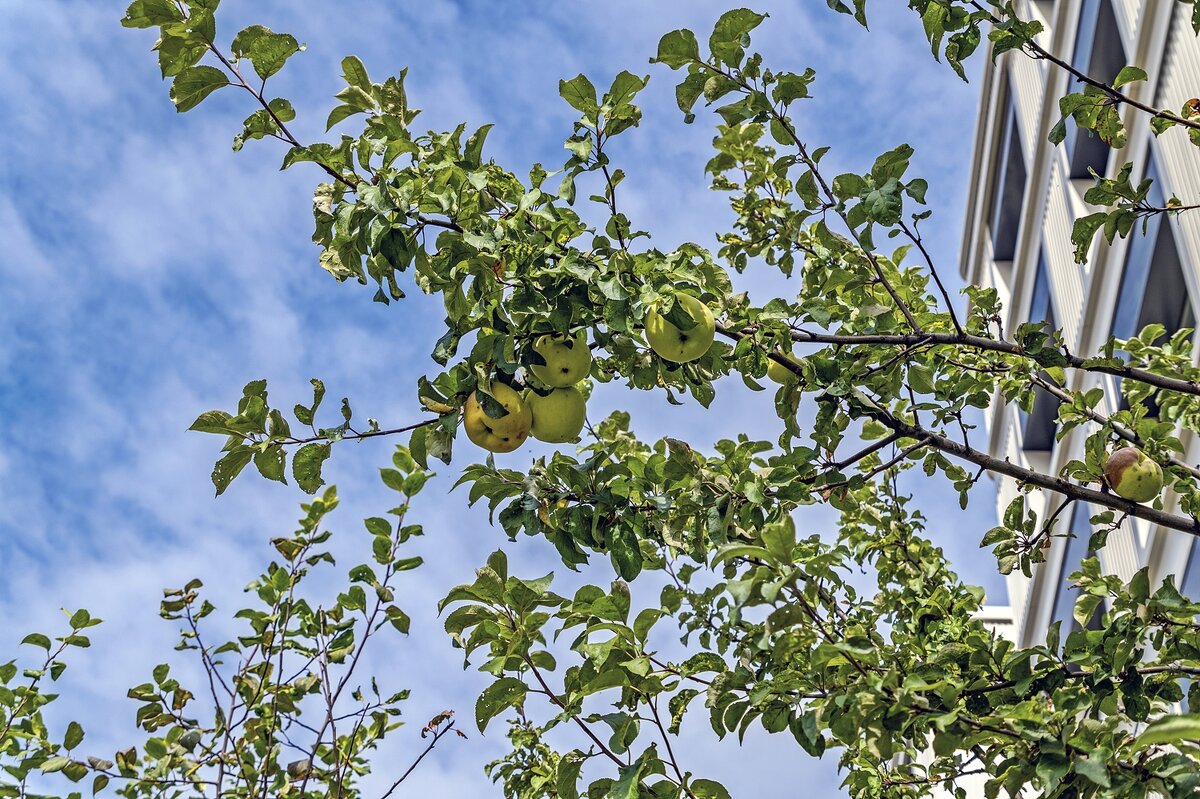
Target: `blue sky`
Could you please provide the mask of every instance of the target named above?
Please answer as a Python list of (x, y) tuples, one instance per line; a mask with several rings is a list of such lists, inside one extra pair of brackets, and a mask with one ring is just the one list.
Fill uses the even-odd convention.
[[(209, 480), (216, 439), (184, 431), (199, 410), (232, 405), (246, 380), (265, 377), (279, 406), (306, 399), (310, 376), (324, 378), (332, 397), (349, 396), (358, 413), (391, 425), (415, 420), (415, 380), (435, 368), (428, 357), (441, 317), (438, 301), (415, 295), (391, 308), (373, 303), (365, 288), (336, 285), (315, 263), (309, 207), (316, 169), (277, 170), (282, 150), (266, 141), (232, 154), (229, 141), (251, 109), (240, 93), (218, 93), (190, 114), (176, 115), (158, 75), (150, 33), (120, 28), (124, 2), (0, 0), (0, 228), (7, 244), (0, 265), (0, 613), (0, 658), (28, 631), (58, 624), (58, 608), (86, 606), (107, 621), (63, 691), (80, 703), (91, 746), (100, 753), (132, 739), (133, 708), (123, 691), (171, 653), (173, 630), (156, 616), (159, 590), (199, 575), (226, 609), (270, 555), (266, 540), (291, 529), (302, 494), (248, 475), (215, 500)], [(620, 192), (626, 213), (664, 249), (687, 239), (709, 244), (730, 214), (702, 175), (712, 134), (710, 117), (685, 127), (673, 102), (673, 72), (646, 64), (662, 32), (685, 25), (705, 33), (725, 6), (715, 2), (526, 3), (226, 0), (219, 23), (224, 40), (250, 22), (292, 33), (309, 46), (272, 83), (300, 112), (292, 131), (315, 141), (340, 83), (338, 63), (347, 52), (360, 55), (376, 80), (409, 65), (408, 89), (422, 128), (495, 122), (487, 154), (521, 174), (535, 161), (560, 164), (574, 114), (557, 96), (558, 79), (584, 71), (600, 86), (621, 68), (651, 74), (642, 128), (625, 135), (612, 155), (630, 176)], [(833, 144), (830, 169), (864, 171), (876, 154), (906, 141), (918, 148), (913, 171), (930, 181), (930, 242), (947, 275), (954, 277), (978, 92), (932, 60), (914, 14), (877, 3), (870, 34), (816, 2), (762, 2), (771, 17), (755, 35), (755, 46), (782, 69), (817, 69), (816, 97), (799, 121), (813, 142)], [(459, 469), (478, 454), (463, 441), (456, 461), (428, 488), (416, 513), (428, 534), (417, 547), (428, 559), (402, 593), (415, 622), (410, 640), (390, 642), (375, 666), (414, 691), (399, 763), (415, 750), (418, 724), (444, 706), (467, 716), (484, 679), (462, 667), (435, 617), (435, 601), (502, 545), (521, 573), (539, 574), (554, 566), (552, 551), (541, 540), (510, 543), (459, 495), (444, 496)], [(756, 736), (736, 755), (714, 740), (700, 710), (688, 726), (679, 759), (747, 796), (837, 795), (836, 761), (813, 762), (782, 737)], [(644, 436), (677, 435), (701, 447), (740, 430), (774, 439), (770, 397), (725, 381), (710, 415), (607, 385), (592, 400), (592, 416), (627, 406)], [(945, 487), (913, 483), (934, 534), (969, 580), (1003, 591), (990, 559), (975, 547), (995, 515), (985, 488), (965, 514)], [(474, 795), (490, 790), (481, 768), (504, 744), (497, 729), (442, 748), (414, 775), (409, 794)], [(339, 447), (326, 472), (344, 497), (333, 527), (351, 532), (390, 501), (374, 477), (391, 443)], [(757, 273), (741, 282), (757, 299), (794, 286)], [(800, 519), (806, 531), (828, 529), (829, 514), (817, 510)], [(598, 560), (585, 578), (603, 584), (613, 578), (608, 564)], [(533, 449), (506, 458), (521, 469)]]

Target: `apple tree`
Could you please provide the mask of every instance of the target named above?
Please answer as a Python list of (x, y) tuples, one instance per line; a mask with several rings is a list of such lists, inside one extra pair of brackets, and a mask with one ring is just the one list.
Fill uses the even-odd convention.
[[(821, 164), (830, 147), (801, 135), (797, 123), (818, 77), (809, 64), (767, 65), (750, 40), (766, 16), (743, 7), (723, 13), (707, 33), (667, 31), (652, 56), (654, 80), (673, 80), (685, 125), (715, 105), (713, 155), (703, 167), (735, 218), (717, 240), (660, 251), (619, 203), (623, 170), (612, 159), (613, 138), (636, 136), (646, 75), (624, 71), (599, 86), (584, 74), (562, 80), (559, 94), (578, 113), (560, 170), (507, 168), (486, 155), (488, 128), (421, 131), (400, 75), (377, 78), (353, 55), (341, 62), (345, 84), (327, 118), (330, 141), (302, 142), (287, 128), (299, 111), (267, 86), (300, 47), (294, 37), (257, 24), (227, 37), (217, 35), (218, 0), (135, 0), (123, 24), (157, 31), (156, 55), (178, 111), (190, 111), (216, 90), (242, 94), (250, 109), (233, 149), (262, 138), (282, 146), (284, 168), (305, 164), (321, 177), (312, 199), (319, 263), (337, 282), (366, 287), (377, 303), (400, 303), (412, 289), (442, 297), (446, 324), (430, 341), (430, 370), (413, 391), (413, 417), (388, 428), (322, 409), (323, 382), (290, 413), (270, 405), (264, 380), (250, 382), (234, 408), (202, 412), (191, 427), (224, 440), (212, 476), (218, 495), (252, 463), (262, 477), (321, 492), (323, 463), (349, 439), (404, 436), (384, 482), (408, 496), (433, 458), (454, 466), (469, 504), (485, 500), (506, 535), (544, 538), (565, 566), (596, 578), (569, 596), (554, 593), (552, 579), (511, 573), (503, 550), (484, 557), (473, 581), (449, 589), (440, 606), (450, 638), (493, 680), (473, 705), (478, 729), (507, 720), (513, 751), (488, 769), (507, 797), (719, 797), (730, 792), (675, 745), (684, 716), (699, 713), (732, 748), (752, 726), (789, 739), (807, 756), (837, 758), (851, 797), (919, 797), (981, 784), (985, 796), (1190, 797), (1200, 793), (1200, 717), (1180, 710), (1200, 703), (1200, 605), (1142, 570), (1126, 584), (1088, 557), (1077, 574), (1079, 620), (1103, 612), (1100, 629), (1050, 629), (1043, 644), (1022, 649), (978, 620), (983, 592), (962, 582), (926, 533), (929, 522), (895, 478), (909, 468), (952, 486), (964, 503), (992, 499), (979, 485), (987, 474), (1014, 478), (1022, 489), (994, 529), (977, 531), (1003, 573), (1035, 570), (1072, 502), (1094, 507), (1092, 551), (1128, 517), (1197, 536), (1200, 470), (1183, 459), (1183, 431), (1200, 431), (1200, 379), (1188, 330), (1166, 337), (1158, 325), (1081, 355), (1043, 322), (1005, 330), (996, 291), (971, 285), (959, 312), (922, 237), (928, 183), (910, 173), (911, 145), (890, 149), (856, 171), (833, 175)], [(123, 792), (156, 793), (164, 779), (199, 793), (342, 795), (370, 765), (371, 735), (389, 726), (363, 715), (365, 734), (319, 729), (294, 772), (277, 754), (286, 741), (285, 706), (304, 691), (338, 699), (332, 668), (346, 636), (356, 641), (390, 619), (404, 525), (367, 519), (376, 565), (351, 572), (349, 588), (330, 610), (278, 611), (298, 562), (309, 565), (311, 532), (287, 542), (259, 589), (268, 609), (246, 617), (268, 646), (296, 646), (315, 671), (297, 685), (248, 657), (233, 689), (253, 720), (179, 721), (168, 672), (134, 690), (160, 735), (135, 748)], [(1200, 138), (1200, 101), (1175, 112), (1136, 101), (1125, 87), (1147, 75), (1131, 64), (1111, 84), (1080, 72), (1034, 40), (1041, 27), (1001, 0), (912, 0), (935, 56), (963, 77), (965, 59), (1011, 53), (1070, 71), (1080, 87), (1059, 100), (1063, 118), (1114, 147), (1123, 145), (1125, 114), (1148, 114), (1157, 135)], [(779, 437), (758, 442), (731, 426), (718, 441), (639, 440), (625, 412), (584, 422), (589, 392), (649, 391), (658, 402), (709, 404), (723, 379), (760, 389), (773, 387)], [(972, 441), (971, 412), (1007, 402), (1030, 408), (1037, 391), (1059, 399), (1058, 436), (1083, 438), (1086, 457), (1051, 475), (992, 456)], [(1138, 220), (1192, 210), (1179, 198), (1152, 208), (1128, 168), (1096, 179), (1087, 201), (1104, 209), (1077, 221), (1072, 238), (1082, 260), (1095, 237), (1139, 236)], [(0, 755), (22, 768), (102, 778), (115, 766), (79, 759), (29, 721), (18, 738), (0, 726)], [(732, 278), (753, 268), (799, 275), (799, 294), (754, 305)], [(1103, 389), (1075, 390), (1078, 374), (1118, 376), (1130, 406), (1109, 416), (1099, 410)], [(797, 528), (804, 508), (819, 503), (838, 511), (836, 529), (813, 534)], [(191, 587), (169, 597), (168, 615), (188, 621), (200, 612)], [(520, 452), (529, 436), (566, 446), (531, 463)], [(828, 4), (865, 26), (866, 0)], [(206, 661), (224, 651), (188, 634), (184, 639)], [(39, 693), (0, 689), (0, 709)], [(1052, 497), (1052, 514), (1034, 513), (1033, 491)], [(816, 402), (812, 419), (798, 413), (803, 396)], [(328, 510), (328, 492), (306, 512)]]

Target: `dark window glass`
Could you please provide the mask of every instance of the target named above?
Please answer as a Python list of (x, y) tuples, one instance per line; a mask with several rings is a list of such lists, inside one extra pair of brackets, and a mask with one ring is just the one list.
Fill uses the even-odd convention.
[[(1035, 388), (1035, 399), (1031, 412), (1020, 411), (1020, 416), (1023, 429), (1022, 448), (1027, 451), (1052, 451), (1055, 441), (1056, 423), (1060, 401), (1040, 388)], [(1050, 287), (1047, 261), (1043, 250), (1040, 254), (1027, 317), (1029, 322), (1046, 322), (1052, 330), (1058, 327)], [(1043, 371), (1042, 378), (1050, 379)]]
[[(1140, 223), (1131, 234), (1110, 334), (1125, 339), (1135, 336), (1148, 324), (1157, 323), (1164, 326), (1168, 336), (1182, 328), (1194, 326), (1195, 320), (1173, 231), (1162, 215), (1150, 216), (1144, 235)], [(1164, 203), (1156, 171), (1152, 165), (1146, 176), (1155, 181), (1146, 199), (1147, 204), (1160, 208)]]
[(1200, 538), (1193, 542), (1187, 566), (1181, 579), (1176, 575), (1176, 584), (1181, 594), (1185, 597), (1191, 599), (1200, 597)]
[(1021, 211), (1027, 176), (1019, 134), (1017, 130), (1015, 110), (1008, 108), (1004, 139), (1000, 152), (1000, 164), (995, 186), (991, 227), (994, 261), (1009, 261), (1013, 260), (1019, 230)]
[[(1110, 334), (1120, 340), (1136, 336), (1145, 326), (1156, 323), (1163, 325), (1167, 338), (1181, 329), (1195, 327), (1195, 314), (1190, 300), (1174, 232), (1161, 214), (1150, 217), (1144, 236), (1139, 223), (1131, 234)], [(1163, 197), (1157, 185), (1157, 175), (1152, 166), (1147, 175), (1156, 181), (1145, 200), (1151, 205), (1162, 207)], [(1157, 409), (1151, 400), (1150, 415), (1157, 415)], [(1128, 403), (1122, 394), (1121, 409), (1129, 408)]]
[[(1124, 51), (1111, 0), (1083, 0), (1078, 33), (1071, 62), (1072, 66), (1091, 77), (1109, 84), (1126, 64)], [(1065, 143), (1070, 162), (1070, 177), (1075, 178), (1088, 178), (1090, 168), (1101, 174), (1105, 172), (1110, 150), (1099, 137), (1088, 131), (1081, 131), (1068, 119)], [(1082, 85), (1072, 84), (1071, 91), (1082, 91)]]
[[(1147, 325), (1157, 323), (1164, 326), (1168, 336), (1188, 325), (1193, 316), (1174, 234), (1169, 225), (1165, 225), (1160, 215), (1153, 220), (1158, 223), (1156, 232), (1152, 223), (1148, 235), (1156, 234), (1153, 241), (1143, 241), (1142, 251), (1154, 248), (1149, 254), (1150, 267), (1147, 271), (1145, 285), (1135, 329), (1123, 332), (1126, 338), (1137, 333)], [(1147, 256), (1146, 252), (1138, 252), (1139, 259)]]

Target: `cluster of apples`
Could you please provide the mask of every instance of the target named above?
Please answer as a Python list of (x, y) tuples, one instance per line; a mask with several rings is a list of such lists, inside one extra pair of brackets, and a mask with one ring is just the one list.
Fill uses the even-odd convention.
[(544, 363), (530, 365), (530, 371), (549, 391), (544, 394), (532, 388), (522, 393), (504, 383), (494, 382), (491, 389), (492, 396), (508, 413), (496, 419), (487, 414), (474, 391), (468, 399), (463, 410), (464, 430), (471, 441), (482, 448), (495, 453), (511, 452), (521, 446), (529, 436), (548, 443), (561, 443), (578, 440), (586, 419), (586, 400), (576, 385), (587, 376), (591, 368), (592, 358), (585, 332), (573, 337), (551, 334), (539, 336), (532, 347)]
[[(517, 449), (531, 436), (547, 443), (563, 443), (577, 440), (585, 423), (587, 402), (577, 386), (590, 372), (592, 357), (585, 332), (572, 337), (560, 334), (542, 335), (535, 340), (533, 350), (543, 362), (531, 365), (530, 372), (549, 391), (545, 393), (531, 388), (523, 393), (501, 382), (492, 383), (491, 396), (508, 412), (499, 418), (488, 416), (475, 391), (468, 399), (463, 410), (464, 431), (473, 443), (493, 453), (507, 453)], [(715, 338), (715, 319), (710, 309), (696, 297), (681, 293), (676, 296), (676, 301), (694, 321), (694, 326), (684, 329), (671, 322), (654, 307), (648, 312), (645, 323), (645, 337), (652, 350), (665, 360), (681, 363), (697, 360), (709, 350)]]

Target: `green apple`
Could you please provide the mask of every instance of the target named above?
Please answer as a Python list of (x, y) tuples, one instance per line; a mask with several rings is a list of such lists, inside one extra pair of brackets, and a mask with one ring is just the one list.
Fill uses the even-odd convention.
[[(773, 359), (768, 359), (767, 376), (771, 380), (782, 385), (790, 385), (798, 381), (798, 377), (795, 372)], [(775, 355), (781, 355), (788, 360), (794, 362), (794, 358), (789, 354), (784, 354), (776, 351)]]
[(575, 384), (586, 377), (590, 370), (592, 359), (585, 332), (573, 337), (559, 334), (543, 335), (536, 339), (532, 349), (544, 360), (545, 364), (534, 364), (529, 367), (534, 375), (548, 387), (554, 388), (570, 386)]
[(1161, 467), (1136, 447), (1125, 447), (1114, 452), (1109, 456), (1104, 466), (1104, 476), (1110, 488), (1119, 496), (1137, 503), (1149, 502), (1159, 495), (1162, 489), (1164, 479)]
[(527, 392), (526, 402), (532, 410), (533, 418), (531, 433), (536, 439), (550, 443), (563, 443), (577, 441), (585, 423), (586, 411), (586, 402), (581, 392), (576, 387), (563, 387), (554, 389), (544, 396), (532, 391)]
[(675, 301), (695, 322), (694, 326), (684, 331), (671, 322), (654, 308), (650, 309), (645, 321), (645, 338), (653, 351), (665, 360), (680, 363), (696, 360), (705, 354), (713, 343), (715, 332), (715, 321), (711, 310), (697, 298), (686, 294), (678, 294)]
[(492, 396), (508, 413), (498, 418), (489, 417), (478, 398), (478, 392), (472, 392), (464, 406), (463, 415), (463, 425), (469, 439), (478, 446), (493, 453), (504, 453), (514, 451), (528, 438), (532, 425), (532, 412), (529, 406), (516, 390), (500, 382), (492, 382)]

